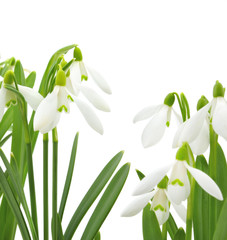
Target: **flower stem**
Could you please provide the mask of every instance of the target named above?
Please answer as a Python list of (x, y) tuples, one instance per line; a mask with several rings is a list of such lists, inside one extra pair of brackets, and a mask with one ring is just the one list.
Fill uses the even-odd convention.
[(53, 150), (53, 164), (52, 169), (53, 173), (52, 180), (52, 234), (53, 240), (57, 240), (57, 173), (58, 155), (58, 139), (57, 130), (55, 127), (52, 131)]
[[(209, 167), (209, 173), (211, 178), (215, 181), (216, 181), (217, 175), (217, 144), (218, 136), (214, 131), (212, 126), (210, 123), (210, 148)], [(217, 221), (217, 203), (216, 205), (217, 200), (214, 197), (210, 196), (209, 197), (209, 239), (212, 239), (213, 237), (214, 232), (216, 223)]]
[(165, 222), (162, 227), (162, 240), (167, 240), (167, 223)]
[(43, 207), (44, 205), (43, 212), (43, 218), (44, 236), (44, 240), (48, 240), (49, 236), (48, 220), (49, 216), (48, 201), (48, 133), (47, 133), (43, 135)]

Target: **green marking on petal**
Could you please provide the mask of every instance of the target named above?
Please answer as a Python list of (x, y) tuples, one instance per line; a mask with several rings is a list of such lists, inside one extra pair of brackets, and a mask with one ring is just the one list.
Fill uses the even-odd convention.
[(17, 103), (18, 102), (14, 99), (12, 99), (5, 104), (7, 106), (5, 107), (10, 107), (12, 105), (16, 105)]
[(173, 185), (179, 184), (177, 185), (181, 186), (184, 186), (184, 183), (178, 179), (176, 179), (170, 183)]
[(74, 102), (73, 98), (69, 95), (66, 97), (71, 100), (73, 102)]
[(154, 208), (154, 211), (161, 210), (161, 211), (165, 211), (165, 208), (161, 205), (160, 204), (158, 205)]
[(64, 105), (62, 105), (59, 109), (58, 107), (58, 111), (61, 112), (64, 110), (66, 112), (68, 112), (68, 110), (66, 106)]
[(85, 80), (86, 82), (88, 80), (88, 76), (84, 75), (81, 75), (81, 81)]
[(170, 122), (168, 120), (166, 123), (167, 128), (168, 127), (170, 126)]

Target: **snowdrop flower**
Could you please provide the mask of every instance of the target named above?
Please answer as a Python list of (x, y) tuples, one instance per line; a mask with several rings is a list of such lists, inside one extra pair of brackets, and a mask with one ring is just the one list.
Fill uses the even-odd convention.
[(179, 121), (181, 121), (179, 116), (178, 115), (173, 109), (172, 107), (174, 103), (175, 99), (175, 97), (173, 93), (169, 93), (166, 97), (163, 104), (156, 106), (150, 106), (140, 111), (134, 118), (133, 122), (135, 123), (139, 121), (147, 119), (151, 117), (151, 120), (149, 121), (142, 134), (142, 143), (145, 148), (152, 146), (159, 142), (163, 136), (167, 125), (167, 127), (169, 127), (171, 118), (171, 113), (173, 112), (176, 116)]
[[(158, 221), (161, 226), (163, 224), (168, 220), (169, 216), (169, 211), (170, 203), (166, 189), (168, 182), (168, 178), (169, 177), (165, 176), (158, 185), (156, 190), (137, 196), (135, 196), (133, 201), (125, 208), (121, 215), (121, 216), (126, 217), (128, 217), (133, 216), (137, 214), (151, 201), (151, 208), (155, 213)], [(182, 219), (184, 221), (186, 221), (186, 209), (182, 206), (184, 205), (177, 205), (173, 203), (173, 206), (176, 211)]]
[(189, 143), (194, 154), (199, 155), (205, 152), (209, 145), (209, 125), (211, 121), (214, 130), (217, 134), (223, 137), (227, 140), (227, 103), (224, 97), (224, 89), (221, 83), (220, 84), (217, 80), (213, 90), (213, 100), (209, 103), (204, 101), (205, 106), (200, 109), (195, 115), (181, 125), (178, 129), (175, 135), (173, 142), (173, 147), (177, 147), (181, 146), (183, 142)]
[(48, 94), (46, 98), (41, 102), (36, 112), (34, 119), (34, 131), (38, 130), (42, 133), (46, 133), (53, 129), (58, 123), (60, 119), (61, 114), (63, 110), (68, 114), (70, 110), (70, 102), (74, 102), (77, 106), (87, 122), (91, 127), (99, 133), (103, 135), (103, 129), (102, 125), (100, 121), (91, 108), (77, 97), (74, 97), (68, 90), (66, 86), (66, 75), (64, 71), (60, 69), (57, 73), (56, 79), (55, 86), (52, 92)]
[[(11, 86), (15, 87), (14, 82), (15, 76), (13, 71), (12, 70), (8, 70), (5, 74), (4, 77), (0, 91), (0, 122), (4, 114), (5, 107), (8, 107), (17, 103), (17, 98), (16, 94), (9, 90), (4, 87), (5, 84), (11, 85)], [(18, 87), (19, 92), (23, 95), (28, 104), (32, 107), (33, 110), (36, 110), (43, 98), (39, 93), (35, 91), (31, 88), (25, 86), (17, 85)]]
[[(83, 62), (83, 59), (81, 51), (78, 47), (75, 47), (74, 52), (74, 54), (75, 62), (72, 63), (69, 74), (66, 81), (66, 86), (67, 88), (73, 95), (78, 96), (80, 92), (82, 93), (93, 106), (102, 111), (109, 112), (110, 110), (109, 106), (108, 105), (101, 96), (100, 96), (92, 89), (82, 84), (83, 82), (88, 80), (88, 75), (87, 71)], [(105, 80), (95, 71), (91, 69), (89, 69), (90, 74), (91, 73), (92, 77), (95, 81), (96, 84), (105, 92), (109, 94), (111, 94), (111, 90), (109, 86)]]
[(159, 183), (162, 178), (163, 178), (170, 169), (172, 169), (167, 190), (168, 198), (172, 203), (179, 204), (183, 201), (187, 199), (190, 193), (190, 183), (188, 178), (187, 171), (191, 174), (200, 186), (208, 193), (219, 200), (223, 200), (222, 194), (219, 188), (215, 182), (206, 174), (200, 170), (194, 168), (188, 165), (187, 161), (189, 161), (188, 148), (187, 144), (184, 144), (178, 151), (176, 155), (176, 160), (174, 163), (164, 167), (155, 172), (148, 175), (140, 182), (135, 190), (134, 194), (137, 195), (143, 194), (151, 191), (155, 185)]

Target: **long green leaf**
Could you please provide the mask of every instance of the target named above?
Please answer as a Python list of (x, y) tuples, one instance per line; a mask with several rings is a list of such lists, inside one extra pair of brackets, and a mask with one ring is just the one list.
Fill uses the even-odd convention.
[[(220, 145), (218, 143), (217, 150), (217, 177), (216, 182), (220, 189), (223, 195), (223, 198), (226, 199), (227, 197), (227, 164), (225, 156), (223, 151)], [(224, 201), (217, 201), (217, 215), (218, 217), (220, 213), (223, 205), (224, 203)]]
[(227, 199), (225, 199), (222, 209), (219, 216), (215, 231), (213, 238), (213, 240), (220, 240), (224, 239), (223, 240), (227, 239), (227, 229), (226, 225), (227, 217)]
[(98, 203), (92, 215), (89, 220), (87, 225), (81, 238), (81, 240), (91, 240), (95, 237), (106, 218), (111, 210), (121, 191), (127, 178), (129, 171), (130, 167), (130, 163), (126, 163), (120, 168), (111, 181), (107, 187), (104, 193)]
[(51, 71), (55, 65), (58, 58), (63, 54), (67, 53), (68, 51), (76, 46), (76, 44), (73, 44), (60, 49), (54, 53), (49, 61), (46, 69), (43, 76), (40, 86), (39, 92), (45, 97), (47, 93), (46, 91), (45, 93), (45, 86), (48, 86), (47, 82), (49, 78), (49, 75)]
[(98, 232), (95, 237), (94, 240), (101, 240), (101, 236), (100, 232)]
[(112, 158), (104, 168), (98, 176), (84, 197), (75, 212), (64, 234), (65, 240), (70, 239), (72, 238), (74, 233), (79, 225), (84, 216), (93, 203), (104, 187), (110, 178), (117, 167), (123, 155), (123, 151), (121, 151)]
[(28, 240), (31, 239), (29, 233), (28, 229), (25, 222), (23, 215), (18, 204), (6, 179), (1, 167), (0, 168), (0, 185), (12, 210), (14, 214), (21, 232), (21, 234), (24, 240)]
[(34, 239), (38, 239), (37, 235), (29, 210), (25, 196), (22, 185), (21, 180), (19, 176), (18, 171), (14, 157), (11, 158), (12, 164), (12, 168), (10, 165), (3, 151), (0, 148), (0, 155), (5, 166), (9, 174), (12, 184), (13, 188), (17, 194), (18, 197), (24, 209), (27, 219), (29, 223), (31, 232), (32, 232), (33, 238)]
[[(205, 239), (209, 239), (209, 202), (208, 204), (209, 199), (209, 195), (200, 187), (198, 183), (195, 183), (194, 196), (193, 220), (194, 236), (195, 239), (201, 240)], [(196, 168), (199, 169), (208, 174), (209, 171), (207, 162), (204, 156), (201, 155), (196, 157)]]
[(142, 224), (143, 228), (143, 239), (146, 240), (162, 240), (162, 236), (159, 224), (156, 216), (154, 212), (154, 211), (151, 210), (151, 207), (150, 202), (143, 210)]
[(12, 135), (12, 133), (9, 134), (5, 137), (3, 137), (5, 138), (1, 140), (0, 143), (0, 147), (2, 147), (5, 143)]
[[(186, 237), (185, 232), (183, 228), (179, 228), (174, 237), (174, 240), (185, 240)], [(196, 237), (195, 239), (197, 240)]]
[(6, 112), (3, 117), (1, 121), (0, 122), (0, 139), (2, 139), (5, 134), (9, 129), (13, 122), (13, 116), (14, 106), (11, 106)]
[(33, 88), (33, 87), (35, 83), (36, 76), (36, 72), (32, 71), (28, 76), (25, 81), (26, 82), (26, 86), (32, 88)]
[(167, 230), (171, 238), (172, 239), (173, 239), (175, 235), (178, 230), (177, 224), (176, 224), (174, 219), (171, 213), (170, 213), (169, 217), (167, 221)]
[(21, 85), (25, 85), (26, 84), (25, 81), (25, 77), (23, 68), (21, 62), (18, 60), (17, 59), (15, 66), (14, 71), (17, 83)]
[(60, 240), (64, 240), (63, 232), (62, 228), (61, 221), (59, 214), (57, 214), (57, 228), (58, 230), (57, 235), (57, 239)]
[(63, 215), (67, 199), (71, 183), (74, 167), (76, 155), (77, 150), (78, 140), (79, 133), (77, 133), (74, 139), (73, 145), (72, 148), (70, 160), (69, 164), (66, 178), (65, 183), (61, 200), (59, 211), (59, 215), (61, 220), (62, 220)]

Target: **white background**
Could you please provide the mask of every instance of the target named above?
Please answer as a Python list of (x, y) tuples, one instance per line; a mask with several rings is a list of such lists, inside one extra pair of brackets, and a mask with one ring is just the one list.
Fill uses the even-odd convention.
[[(152, 170), (173, 160), (176, 150), (171, 148), (172, 139), (177, 126), (173, 121), (164, 138), (158, 145), (148, 149), (143, 149), (140, 139), (142, 131), (146, 123), (133, 124), (132, 120), (135, 114), (144, 107), (162, 103), (166, 95), (171, 91), (184, 92), (190, 102), (191, 112), (195, 112), (197, 101), (203, 93), (210, 101), (212, 97), (212, 87), (217, 79), (227, 86), (227, 5), (226, 1), (155, 1), (149, 0), (133, 1), (122, 0), (108, 1), (101, 0), (65, 1), (23, 1), (2, 1), (0, 7), (0, 50), (3, 60), (12, 56), (21, 61), (25, 68), (37, 71), (36, 90), (49, 58), (54, 52), (64, 46), (75, 43), (81, 47), (85, 62), (99, 71), (106, 79), (111, 86), (113, 92), (111, 96), (102, 94), (111, 107), (111, 113), (96, 112), (102, 121), (105, 133), (101, 136), (92, 130), (86, 123), (76, 107), (72, 106), (70, 115), (63, 115), (58, 128), (59, 136), (59, 200), (62, 191), (73, 138), (76, 132), (80, 130), (78, 152), (72, 184), (63, 221), (64, 230), (78, 204), (95, 178), (108, 161), (120, 150), (126, 150), (121, 163), (131, 162), (131, 170), (124, 188), (111, 213), (101, 228), (102, 239), (107, 240), (119, 239), (142, 240), (141, 219), (141, 214), (135, 217), (126, 219), (120, 217), (121, 211), (127, 204), (134, 186), (138, 181), (134, 169), (138, 168), (146, 174)], [(42, 229), (42, 169), (41, 144), (42, 140), (40, 136), (34, 158), (34, 163), (40, 231)], [(79, 239), (89, 218), (85, 217), (73, 239)], [(175, 109), (179, 112), (178, 104), (174, 104)], [(183, 226), (181, 220), (177, 223)], [(16, 239), (20, 239), (19, 233)]]

